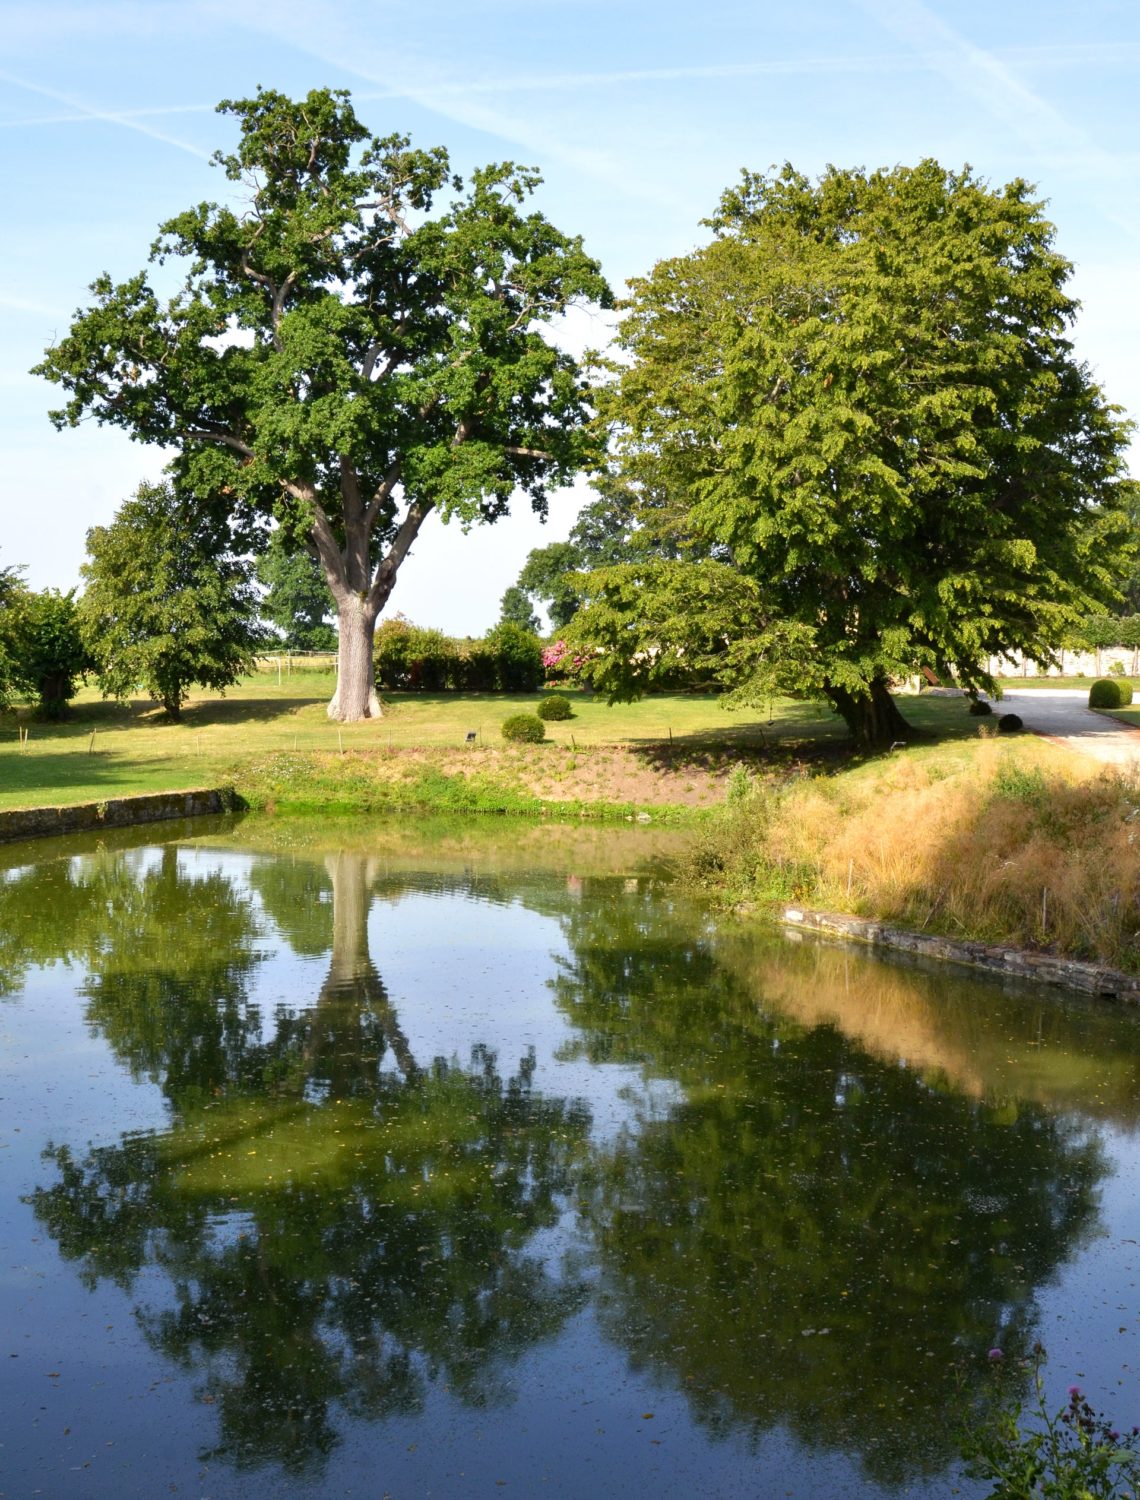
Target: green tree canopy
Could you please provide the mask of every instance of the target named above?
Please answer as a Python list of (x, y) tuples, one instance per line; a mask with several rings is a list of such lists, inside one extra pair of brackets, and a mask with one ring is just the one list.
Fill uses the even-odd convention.
[(372, 679), (372, 634), (404, 560), (432, 510), (466, 525), (500, 519), (518, 489), (544, 512), (548, 487), (568, 480), (593, 449), (585, 428), (588, 392), (577, 363), (541, 336), (540, 328), (577, 299), (611, 300), (596, 261), (525, 203), (540, 181), (533, 171), (507, 162), (475, 170), (465, 188), (442, 149), (414, 150), (405, 136), (371, 137), (342, 91), (316, 90), (299, 102), (265, 89), (255, 97), (218, 106), (241, 124), (237, 150), (214, 157), (230, 181), (251, 187), (246, 212), (204, 202), (162, 224), (151, 260), (177, 259), (188, 267), (183, 289), (164, 301), (142, 273), (120, 284), (103, 274), (93, 285), (95, 300), (37, 368), (69, 398), (52, 416), (57, 426), (75, 425), (87, 415), (122, 428), (139, 441), (173, 446), (175, 472), (194, 494), (228, 493), (234, 503), (271, 511), (317, 552), (339, 614), (339, 674), (330, 715), (351, 721), (379, 712)]
[(611, 474), (600, 474), (594, 482), (594, 497), (580, 512), (567, 540), (531, 550), (515, 585), (526, 595), (544, 605), (555, 630), (566, 626), (580, 607), (582, 592), (581, 584), (573, 575), (641, 559), (670, 558), (678, 555), (679, 541), (671, 526), (661, 527), (658, 507), (653, 506), (651, 493), (640, 494)]
[(509, 623), (531, 633), (537, 632), (539, 628), (539, 621), (528, 596), (519, 585), (511, 585), (505, 590), (501, 600), (499, 624)]
[(334, 603), (317, 559), (307, 550), (290, 550), (287, 544), (287, 533), (279, 528), (274, 531), (264, 552), (258, 559), (255, 569), (257, 580), (267, 591), (260, 605), (261, 616), (281, 634), (282, 643), (287, 649), (297, 651), (334, 651), (337, 645), (336, 633), (328, 620), (334, 609)]
[(81, 678), (94, 664), (82, 636), (74, 589), (65, 593), (50, 588), (36, 593), (20, 583), (17, 569), (0, 570), (0, 702), (11, 692), (31, 697), (39, 714), (50, 719), (63, 716)]
[(176, 719), (194, 682), (222, 692), (252, 666), (254, 655), (265, 639), (256, 621), (257, 601), (247, 566), (235, 553), (228, 517), (168, 484), (143, 484), (134, 498), (122, 504), (112, 524), (87, 532), (89, 559), (82, 569), (87, 585), (81, 604), (83, 635), (97, 664), (100, 686), (105, 694), (125, 697), (140, 685)]
[[(1046, 660), (1073, 619), (1112, 597), (1130, 541), (1124, 450), (1130, 428), (1074, 355), (1068, 334), (1078, 306), (1065, 289), (1073, 268), (1053, 247), (1053, 228), (1022, 180), (995, 191), (973, 175), (925, 161), (915, 167), (867, 172), (831, 168), (815, 183), (789, 167), (771, 176), (749, 174), (722, 199), (710, 245), (659, 265), (634, 285), (618, 341), (629, 362), (618, 368), (602, 414), (616, 427), (623, 477), (647, 493), (668, 495), (677, 532), (756, 586), (758, 601), (724, 665), (724, 678), (756, 696), (780, 687), (827, 698), (865, 745), (906, 732), (888, 685), (922, 666), (951, 665), (967, 686), (988, 687), (985, 658), (1014, 648)], [(638, 651), (638, 603), (630, 602), (627, 657)], [(589, 648), (595, 616), (576, 621), (579, 642)]]

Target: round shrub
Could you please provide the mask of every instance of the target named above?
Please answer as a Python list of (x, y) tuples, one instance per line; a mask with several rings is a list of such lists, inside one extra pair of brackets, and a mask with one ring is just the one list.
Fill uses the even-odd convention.
[(502, 736), (507, 740), (530, 743), (542, 743), (545, 738), (545, 726), (540, 718), (532, 714), (517, 714), (508, 718), (502, 723), (501, 730)]
[(977, 716), (986, 716), (992, 714), (992, 707), (988, 701), (981, 699), (971, 700), (968, 709), (968, 713)]
[(1133, 691), (1131, 683), (1122, 679), (1110, 678), (1100, 678), (1092, 683), (1089, 694), (1088, 707), (1096, 709), (1111, 709), (1125, 706), (1132, 702)]
[(536, 710), (538, 717), (544, 721), (559, 721), (566, 720), (572, 717), (572, 706), (570, 700), (562, 694), (552, 694), (542, 699)]
[(1013, 733), (1021, 731), (1024, 727), (1021, 717), (1015, 713), (1008, 713), (1001, 716), (998, 721), (998, 728), (1001, 733)]

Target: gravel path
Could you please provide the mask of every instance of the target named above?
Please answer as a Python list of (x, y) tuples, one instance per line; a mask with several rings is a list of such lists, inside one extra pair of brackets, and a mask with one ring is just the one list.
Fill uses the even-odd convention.
[(1006, 688), (1000, 703), (994, 705), (996, 713), (1015, 712), (1022, 718), (1026, 728), (1074, 750), (1106, 763), (1125, 764), (1140, 762), (1140, 730), (1087, 708), (1087, 689), (1038, 688), (1012, 689)]

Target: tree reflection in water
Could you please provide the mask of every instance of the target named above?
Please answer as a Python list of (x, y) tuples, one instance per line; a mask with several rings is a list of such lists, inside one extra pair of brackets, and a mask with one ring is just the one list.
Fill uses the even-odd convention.
[(929, 1081), (903, 1065), (875, 1060), (833, 1026), (804, 1027), (773, 1009), (717, 962), (706, 939), (673, 903), (645, 892), (622, 903), (596, 897), (568, 910), (564, 919), (571, 954), (554, 983), (557, 1001), (581, 1033), (580, 1052), (594, 1060), (638, 1062), (647, 1076), (681, 1086), (681, 1103), (645, 1107), (606, 1152), (593, 1155), (581, 1199), (602, 1267), (600, 1295), (609, 1336), (628, 1350), (633, 1366), (684, 1392), (697, 1419), (718, 1435), (742, 1429), (754, 1438), (784, 1425), (808, 1448), (861, 1454), (867, 1473), (886, 1483), (940, 1470), (955, 1454), (955, 1431), (946, 1415), (961, 1406), (963, 1380), (976, 1388), (989, 1346), (1001, 1343), (1012, 1360), (1031, 1343), (1036, 1294), (1091, 1228), (1104, 1163), (1095, 1136), (1085, 1125), (1028, 1103), (1015, 1115)]
[[(150, 1344), (191, 1372), (218, 1416), (218, 1454), (239, 1465), (273, 1461), (298, 1472), (322, 1462), (349, 1421), (420, 1411), (434, 1382), (471, 1404), (507, 1402), (512, 1365), (593, 1298), (602, 1328), (646, 1377), (682, 1392), (697, 1423), (712, 1437), (789, 1429), (810, 1449), (841, 1449), (886, 1483), (936, 1471), (954, 1456), (947, 1411), (979, 1382), (984, 1351), (997, 1340), (1012, 1358), (1031, 1340), (1036, 1295), (1092, 1227), (1103, 1164), (1094, 1134), (1074, 1115), (1031, 1101), (999, 1108), (976, 1077), (967, 1091), (869, 1052), (835, 1025), (806, 1026), (766, 1001), (740, 958), (722, 964), (701, 916), (661, 889), (603, 878), (515, 887), (527, 905), (560, 920), (567, 944), (551, 988), (576, 1037), (562, 1055), (639, 1067), (648, 1087), (615, 1137), (591, 1144), (589, 1111), (579, 1102), (539, 1094), (531, 1054), (504, 1078), (491, 1051), (476, 1047), (467, 1064), (415, 1058), (369, 951), (367, 916), (377, 886), (394, 895), (403, 885), (361, 853), (254, 863), (250, 895), (220, 874), (193, 878), (167, 850), (141, 874), (111, 860), (69, 867), (81, 915), (59, 913), (55, 949), (87, 964), (88, 1019), (136, 1074), (156, 1079), (170, 1104), (171, 1128), (77, 1153), (54, 1149), (55, 1181), (34, 1193), (35, 1212), (90, 1284), (105, 1276), (138, 1295), (147, 1269), (161, 1270), (168, 1293), (138, 1313)], [(300, 955), (331, 957), (314, 1001), (262, 1017), (248, 999), (253, 971), (268, 948), (266, 918)], [(47, 927), (18, 953), (0, 948), (0, 972), (51, 959)], [(571, 1204), (579, 1210), (573, 1256), (555, 1227)]]
[[(438, 1059), (423, 1067), (413, 1058), (367, 948), (368, 869), (362, 855), (329, 859), (331, 960), (316, 1003), (302, 1011), (281, 1007), (273, 1029), (229, 1024), (235, 996), (219, 985), (219, 967), (202, 948), (110, 946), (90, 955), (90, 1018), (132, 1068), (163, 1071), (175, 1118), (169, 1132), (125, 1137), (78, 1160), (66, 1147), (50, 1152), (59, 1180), (33, 1194), (35, 1212), (90, 1283), (104, 1275), (131, 1289), (144, 1268), (158, 1267), (169, 1281), (168, 1304), (140, 1309), (140, 1325), (155, 1348), (198, 1375), (203, 1396), (216, 1407), (220, 1433), (217, 1454), (239, 1464), (276, 1460), (292, 1471), (317, 1465), (337, 1440), (337, 1406), (352, 1418), (416, 1411), (435, 1380), (469, 1403), (488, 1404), (508, 1398), (507, 1368), (526, 1350), (555, 1332), (586, 1296), (582, 1282), (531, 1244), (562, 1213), (588, 1133), (589, 1115), (577, 1102), (544, 1100), (532, 1089), (533, 1056), (504, 1080), (492, 1053), (477, 1047), (467, 1068)], [(225, 911), (237, 941), (222, 969), (235, 980), (255, 960), (247, 900), (224, 883), (210, 885), (210, 906)], [(194, 907), (196, 883), (164, 856), (161, 875)], [(188, 972), (187, 951), (202, 955), (199, 973)], [(311, 895), (314, 868), (296, 866)], [(397, 1068), (380, 1067), (389, 1052)]]

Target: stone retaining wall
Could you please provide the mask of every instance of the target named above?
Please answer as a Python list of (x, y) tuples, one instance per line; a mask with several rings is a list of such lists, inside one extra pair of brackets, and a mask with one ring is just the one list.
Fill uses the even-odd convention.
[(788, 907), (781, 915), (782, 924), (793, 929), (808, 930), (952, 963), (966, 965), (1017, 978), (1062, 987), (1134, 1004), (1140, 1003), (1140, 977), (1077, 960), (977, 942), (957, 940), (895, 927), (869, 918)]
[(231, 787), (164, 792), (117, 798), (83, 804), (0, 811), (0, 842), (64, 834), (235, 811), (241, 803)]

